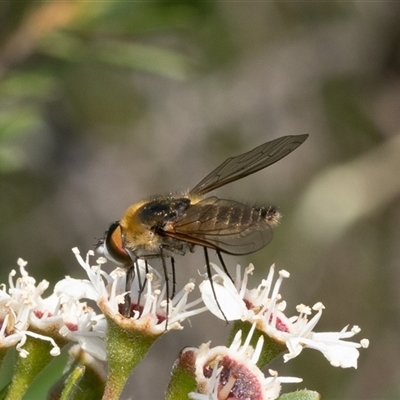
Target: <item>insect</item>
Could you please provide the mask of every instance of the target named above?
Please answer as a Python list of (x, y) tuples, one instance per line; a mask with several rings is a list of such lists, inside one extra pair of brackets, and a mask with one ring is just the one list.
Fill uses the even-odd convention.
[(278, 224), (281, 216), (277, 209), (271, 206), (252, 206), (235, 201), (206, 195), (213, 190), (254, 173), (278, 161), (293, 151), (307, 139), (308, 135), (285, 136), (263, 144), (245, 153), (227, 159), (190, 190), (180, 194), (156, 195), (133, 204), (125, 212), (120, 220), (113, 223), (97, 245), (97, 251), (111, 260), (132, 270), (137, 259), (161, 258), (165, 277), (168, 286), (166, 259), (170, 258), (172, 263), (173, 285), (172, 298), (175, 291), (175, 281), (174, 254), (184, 255), (188, 251), (194, 252), (195, 245), (204, 248), (208, 275), (211, 279), (207, 249), (214, 249), (226, 271), (221, 254), (243, 255), (255, 252), (268, 244), (272, 238), (272, 228)]

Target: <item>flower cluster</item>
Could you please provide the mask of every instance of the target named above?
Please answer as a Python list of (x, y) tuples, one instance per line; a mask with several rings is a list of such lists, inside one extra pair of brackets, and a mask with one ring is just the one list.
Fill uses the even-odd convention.
[[(251, 264), (242, 272), (238, 264), (234, 280), (215, 264), (208, 265), (216, 273), (210, 281), (207, 276), (199, 286), (201, 297), (193, 301), (188, 300), (195, 287), (194, 282), (190, 281), (171, 299), (167, 299), (166, 285), (159, 273), (141, 259), (136, 262), (133, 279), (129, 280), (127, 270), (118, 267), (108, 274), (102, 267), (106, 260), (100, 256), (92, 266), (92, 250), (83, 258), (77, 249), (73, 250), (78, 261), (86, 273), (88, 279), (76, 279), (67, 277), (56, 284), (50, 297), (42, 297), (49, 285), (47, 281), (38, 283), (26, 272), (24, 260), (18, 261), (21, 276), (14, 282), (16, 271), (11, 271), (9, 278), (9, 288), (2, 284), (0, 291), (0, 348), (16, 346), (21, 357), (28, 357), (28, 352), (24, 347), (28, 336), (51, 343), (51, 355), (59, 355), (61, 346), (73, 341), (80, 347), (72, 353), (86, 360), (82, 352), (86, 352), (101, 361), (109, 361), (108, 381), (119, 388), (106, 386), (104, 397), (112, 398), (111, 393), (120, 393), (131, 370), (144, 356), (156, 338), (169, 331), (183, 328), (183, 321), (205, 311), (209, 311), (222, 320), (235, 322), (232, 335), (233, 339), (229, 347), (219, 346), (211, 348), (209, 344), (201, 345), (199, 349), (190, 348), (183, 351), (180, 358), (191, 362), (182, 362), (196, 383), (182, 398), (187, 398), (188, 392), (194, 400), (219, 399), (273, 399), (278, 398), (282, 383), (301, 382), (299, 378), (281, 377), (274, 371), (270, 370), (270, 376), (265, 378), (259, 367), (284, 351), (283, 358), (286, 362), (299, 355), (304, 348), (312, 348), (320, 351), (334, 367), (357, 367), (359, 348), (368, 346), (368, 341), (352, 342), (347, 340), (359, 332), (357, 325), (349, 330), (347, 326), (338, 332), (321, 333), (313, 331), (324, 310), (322, 303), (317, 303), (311, 308), (304, 305), (297, 306), (297, 315), (288, 317), (285, 313), (286, 304), (280, 293), (282, 283), (290, 274), (281, 270), (274, 282), (275, 266), (271, 267), (267, 277), (256, 288), (248, 289), (248, 280), (254, 269)], [(271, 342), (279, 344), (275, 353), (269, 351), (269, 360), (262, 357)], [(173, 393), (182, 386), (180, 376), (175, 385), (173, 378), (168, 389)], [(88, 306), (87, 301), (96, 303), (99, 308), (97, 312)], [(242, 336), (245, 331), (247, 336), (242, 344)], [(181, 398), (175, 394), (169, 398)]]
[[(201, 303), (200, 299), (188, 303), (188, 297), (194, 288), (194, 282), (188, 282), (183, 289), (176, 294), (167, 307), (166, 288), (162, 281), (160, 274), (153, 268), (142, 260), (138, 260), (135, 275), (128, 294), (130, 299), (131, 317), (127, 319), (132, 329), (140, 330), (144, 329), (150, 334), (159, 335), (168, 330), (183, 329), (181, 323), (187, 318), (207, 310), (204, 306), (198, 309), (191, 309)], [(90, 281), (76, 281), (72, 288), (73, 291), (80, 287), (83, 295), (97, 302), (104, 314), (114, 318), (120, 318), (121, 305), (125, 304), (127, 291), (126, 287), (127, 269), (117, 268), (109, 274), (101, 269), (101, 264), (107, 261), (102, 256), (97, 260), (98, 264), (92, 268), (90, 264), (90, 257), (95, 254), (90, 250), (84, 261), (79, 252), (75, 247), (74, 252), (80, 265), (84, 268)], [(168, 316), (166, 313), (168, 307)]]
[[(276, 266), (271, 266), (267, 279), (263, 280), (256, 288), (247, 289), (248, 277), (255, 270), (251, 263), (245, 270), (241, 277), (240, 265), (237, 266), (236, 278), (233, 283), (231, 279), (221, 268), (214, 264), (210, 265), (216, 272), (212, 281), (204, 281), (200, 286), (204, 302), (212, 313), (221, 319), (248, 321), (255, 324), (258, 330), (275, 340), (286, 345), (288, 353), (284, 355), (284, 360), (287, 361), (299, 355), (304, 347), (312, 348), (318, 350), (330, 361), (331, 365), (344, 368), (351, 367), (357, 367), (357, 361), (359, 354), (358, 348), (362, 347), (366, 348), (369, 344), (368, 339), (362, 339), (360, 343), (345, 341), (361, 331), (356, 325), (349, 332), (347, 326), (338, 332), (330, 332), (318, 333), (313, 331), (322, 314), (324, 307), (322, 303), (316, 303), (312, 308), (317, 313), (308, 321), (308, 316), (312, 313), (310, 307), (301, 304), (297, 306), (298, 315), (287, 317), (284, 313), (286, 305), (279, 292), (283, 279), (290, 277), (288, 272), (283, 270), (279, 272), (279, 276), (273, 286), (273, 280)], [(213, 296), (212, 287), (217, 295)]]
[[(28, 357), (28, 352), (23, 348), (28, 336), (49, 342), (52, 346), (50, 354), (55, 356), (60, 354), (60, 346), (70, 341), (77, 342), (86, 350), (95, 354), (99, 358), (105, 359), (105, 354), (103, 341), (105, 333), (105, 323), (104, 316), (98, 315), (85, 303), (79, 301), (78, 297), (69, 296), (65, 293), (57, 291), (57, 284), (53, 293), (47, 298), (41, 297), (50, 284), (44, 280), (37, 284), (34, 278), (29, 275), (25, 268), (27, 263), (21, 259), (18, 260), (20, 275), (14, 283), (16, 271), (12, 270), (9, 275), (9, 289), (3, 284), (0, 293), (0, 319), (1, 323), (0, 338), (0, 346), (4, 349), (15, 345), (21, 357)], [(67, 279), (58, 284), (63, 286)]]
[(214, 348), (210, 348), (209, 344), (204, 344), (198, 349), (185, 349), (185, 353), (191, 351), (195, 354), (195, 375), (199, 393), (191, 393), (189, 397), (195, 400), (222, 399), (275, 399), (279, 396), (281, 389), (281, 383), (297, 383), (302, 381), (302, 379), (293, 377), (278, 377), (277, 371), (269, 370), (271, 376), (266, 379), (257, 365), (264, 342), (263, 336), (259, 337), (255, 349), (250, 344), (254, 331), (256, 325), (253, 325), (244, 343), (242, 343), (242, 330), (237, 332), (233, 341), (229, 348), (224, 346), (218, 346)]

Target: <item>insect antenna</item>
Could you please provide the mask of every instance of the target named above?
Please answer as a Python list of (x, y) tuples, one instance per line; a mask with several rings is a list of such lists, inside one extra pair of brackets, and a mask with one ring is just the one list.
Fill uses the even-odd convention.
[[(211, 287), (214, 298), (218, 306), (218, 307), (222, 314), (226, 322), (228, 323), (228, 321), (218, 301), (215, 290), (212, 278), (211, 268), (209, 258), (208, 251), (206, 247), (203, 247), (204, 251), (205, 258), (206, 262), (206, 266), (207, 276), (210, 282)], [(226, 268), (224, 265), (224, 270), (226, 270)], [(221, 260), (222, 256), (220, 259)]]

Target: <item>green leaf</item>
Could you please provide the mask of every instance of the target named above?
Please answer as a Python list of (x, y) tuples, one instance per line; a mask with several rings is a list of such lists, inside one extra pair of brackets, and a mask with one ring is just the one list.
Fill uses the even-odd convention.
[(118, 41), (116, 40), (100, 40), (88, 46), (86, 42), (70, 34), (58, 32), (48, 36), (42, 43), (40, 47), (41, 51), (49, 55), (69, 61), (78, 63), (99, 62), (110, 66), (133, 69), (156, 74), (174, 79), (182, 80), (187, 78), (192, 70), (192, 66), (190, 62), (190, 58), (175, 51), (160, 47), (138, 43)]
[(321, 395), (317, 392), (304, 389), (305, 390), (301, 390), (281, 395), (278, 399), (279, 400), (317, 400), (321, 399)]
[[(80, 387), (79, 384), (83, 377), (85, 373), (86, 367), (81, 365), (77, 365), (73, 370), (66, 380), (64, 389), (60, 397), (60, 400), (71, 400), (76, 399), (76, 393), (83, 392)], [(90, 394), (90, 390), (85, 390), (85, 396), (88, 400), (91, 398)]]

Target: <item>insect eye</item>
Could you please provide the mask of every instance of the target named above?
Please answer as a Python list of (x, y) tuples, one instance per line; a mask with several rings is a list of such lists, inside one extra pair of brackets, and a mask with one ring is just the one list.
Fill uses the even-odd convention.
[(112, 224), (106, 234), (104, 241), (104, 252), (106, 257), (111, 260), (119, 264), (128, 265), (132, 265), (132, 260), (129, 255), (125, 249), (123, 242), (123, 235), (118, 221)]

